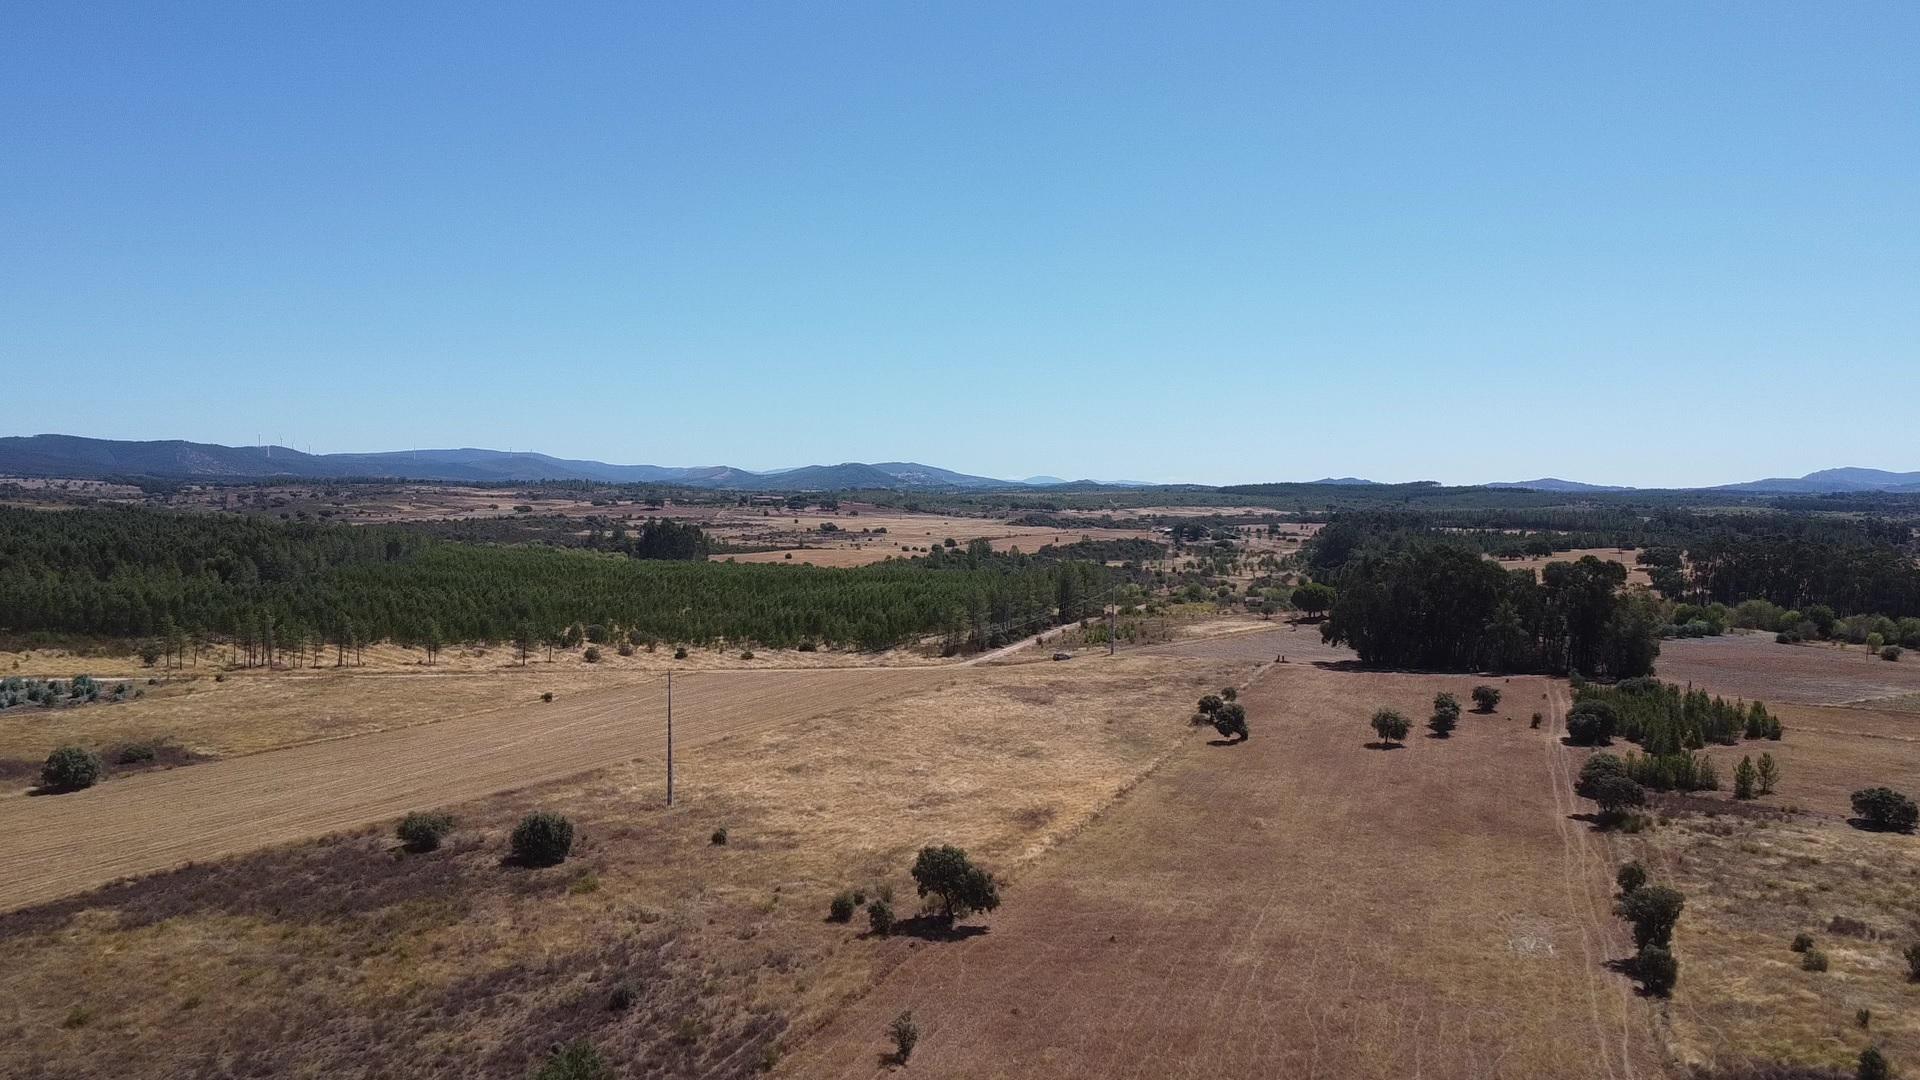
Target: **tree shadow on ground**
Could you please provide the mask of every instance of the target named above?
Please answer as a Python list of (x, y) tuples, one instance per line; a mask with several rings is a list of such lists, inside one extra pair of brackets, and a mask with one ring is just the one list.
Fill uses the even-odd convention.
[(1602, 962), (1603, 967), (1634, 982), (1634, 992), (1640, 997), (1659, 1001), (1663, 996), (1651, 990), (1640, 981), (1636, 958), (1630, 957), (1609, 959)]
[[(1895, 835), (1911, 835), (1916, 831), (1911, 828), (1898, 828), (1884, 825), (1866, 818), (1857, 816), (1851, 816), (1846, 819), (1847, 824), (1855, 829), (1873, 833), (1883, 833)], [(37, 789), (32, 794), (40, 793)]]
[(1364, 744), (1367, 749), (1386, 751), (1405, 749), (1405, 744), (1400, 742), (1380, 741), (1374, 741)]
[(923, 914), (894, 922), (891, 932), (891, 936), (906, 936), (926, 941), (939, 942), (961, 941), (989, 933), (989, 927), (974, 925), (957, 925), (949, 918), (936, 914)]
[(1241, 745), (1248, 741), (1245, 737), (1239, 738), (1217, 738), (1208, 740), (1207, 745), (1217, 747), (1228, 747)]

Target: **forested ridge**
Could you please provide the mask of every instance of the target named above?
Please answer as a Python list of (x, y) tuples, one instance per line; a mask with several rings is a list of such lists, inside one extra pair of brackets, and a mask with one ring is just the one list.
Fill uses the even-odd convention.
[[(1059, 618), (1073, 618), (1106, 585), (1106, 571), (1090, 563), (969, 551), (934, 560), (897, 560), (856, 569), (647, 560), (620, 554), (456, 543), (400, 527), (281, 523), (250, 517), (106, 508), (45, 512), (0, 508), (0, 629), (143, 637), (179, 633), (251, 639), (268, 628), (277, 641), (507, 640), (526, 635), (546, 637), (575, 622), (604, 624), (666, 642), (753, 641), (780, 648), (803, 641), (881, 649), (923, 634), (965, 634), (987, 641)], [(658, 533), (662, 543), (677, 549), (699, 546), (683, 533)]]

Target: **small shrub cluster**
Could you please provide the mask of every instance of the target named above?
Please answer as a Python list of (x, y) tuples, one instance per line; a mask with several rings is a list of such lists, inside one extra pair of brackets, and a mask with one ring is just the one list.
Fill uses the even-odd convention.
[(52, 792), (71, 792), (91, 787), (104, 776), (104, 765), (98, 755), (81, 747), (69, 745), (55, 749), (46, 759), (41, 770), (42, 788)]
[(1195, 725), (1211, 724), (1223, 738), (1235, 738), (1244, 742), (1249, 736), (1245, 707), (1237, 702), (1237, 691), (1229, 686), (1218, 695), (1211, 694), (1203, 695), (1199, 700), (1196, 713), (1192, 721)]
[(405, 816), (396, 828), (396, 834), (408, 850), (417, 853), (429, 852), (437, 849), (446, 835), (452, 830), (454, 823), (452, 816), (443, 812), (412, 812)]
[(10, 676), (0, 679), (0, 709), (30, 706), (53, 707), (100, 701), (104, 695), (109, 701), (124, 701), (142, 694), (129, 682), (121, 681), (107, 688), (88, 675), (79, 675), (70, 680), (50, 680)]

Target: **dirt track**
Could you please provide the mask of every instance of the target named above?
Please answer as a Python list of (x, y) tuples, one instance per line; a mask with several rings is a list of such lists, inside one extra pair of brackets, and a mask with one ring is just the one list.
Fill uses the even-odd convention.
[[(411, 809), (443, 805), (571, 775), (637, 757), (664, 757), (664, 681), (616, 690), (568, 695), (553, 703), (493, 710), (447, 721), (312, 744), (165, 772), (112, 780), (90, 790), (54, 796), (16, 796), (0, 799), (0, 910), (9, 910), (99, 886), (110, 881), (393, 818)], [(677, 677), (674, 686), (675, 745), (690, 747), (962, 677), (952, 668), (874, 669), (715, 672)]]
[(1510, 679), (1500, 716), (1467, 715), (1452, 740), (1411, 737), (1405, 749), (1369, 749), (1365, 718), (1380, 703), (1420, 716), (1437, 683), (1463, 693), (1472, 679), (1354, 673), (1295, 663), (1271, 667), (1245, 695), (1255, 737), (1244, 746), (1192, 746), (1012, 888), (1000, 913), (975, 921), (987, 931), (958, 941), (932, 941), (798, 1051), (783, 1075), (827, 1078), (883, 1075), (886, 1023), (912, 1008), (922, 1033), (910, 1070), (926, 1077), (1109, 1077), (1628, 1078), (1658, 1075), (1643, 1007), (1604, 962), (1630, 951), (1608, 908), (1611, 864), (1604, 841), (1568, 815), (1579, 808), (1566, 790), (1577, 753), (1559, 745), (1555, 723), (1530, 731), (1525, 718), (1537, 709), (1558, 717), (1565, 694), (1544, 679)]

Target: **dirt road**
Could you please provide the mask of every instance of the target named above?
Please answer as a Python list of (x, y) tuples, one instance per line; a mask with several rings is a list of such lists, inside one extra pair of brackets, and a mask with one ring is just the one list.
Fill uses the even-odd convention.
[[(116, 779), (74, 794), (0, 798), (0, 910), (9, 910), (100, 886), (109, 881), (390, 819), (413, 809), (444, 805), (554, 779), (642, 756), (663, 757), (665, 689), (662, 681), (481, 713), (424, 725), (311, 744), (168, 771)], [(675, 745), (692, 747), (964, 676), (950, 668), (857, 669), (709, 672), (674, 679)]]
[(1617, 923), (1606, 914), (1611, 863), (1602, 841), (1569, 817), (1568, 774), (1553, 728), (1528, 729), (1527, 715), (1560, 709), (1565, 698), (1544, 679), (1506, 680), (1507, 705), (1493, 718), (1469, 713), (1452, 739), (1409, 738), (1402, 749), (1370, 749), (1366, 717), (1381, 704), (1421, 717), (1436, 688), (1465, 693), (1472, 679), (1359, 673), (1294, 664), (1271, 666), (1245, 694), (1254, 738), (1242, 746), (1193, 745), (1009, 889), (1001, 911), (978, 921), (984, 934), (922, 943), (899, 969), (798, 1050), (779, 1075), (828, 1078), (884, 1075), (887, 1023), (911, 1008), (922, 1033), (910, 1067), (916, 1077), (1287, 1078), (1631, 1078), (1657, 1075), (1641, 1004), (1603, 962), (1630, 951)]

